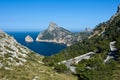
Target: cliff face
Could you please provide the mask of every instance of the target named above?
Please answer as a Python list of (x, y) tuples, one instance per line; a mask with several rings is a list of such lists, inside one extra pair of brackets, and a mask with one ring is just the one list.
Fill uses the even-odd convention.
[(16, 41), (15, 39), (4, 32), (2, 31), (0, 31), (0, 80), (59, 80), (57, 79), (62, 80), (66, 79), (69, 80), (76, 80), (76, 77), (72, 76), (69, 76), (67, 79), (67, 75), (61, 74), (56, 73), (52, 68), (45, 66), (44, 65), (43, 61), (42, 63), (43, 56), (41, 56), (36, 53), (35, 53), (29, 49), (24, 46), (23, 46)]
[(74, 34), (71, 32), (61, 27), (60, 27), (56, 24), (52, 22), (51, 22), (48, 27), (49, 28), (40, 33), (36, 39), (36, 41), (44, 41), (51, 42), (62, 43), (70, 45), (76, 40)]

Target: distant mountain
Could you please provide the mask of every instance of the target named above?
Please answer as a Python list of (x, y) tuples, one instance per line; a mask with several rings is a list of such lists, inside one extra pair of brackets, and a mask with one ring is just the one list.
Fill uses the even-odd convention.
[(92, 31), (93, 33), (93, 29), (89, 28), (85, 28), (85, 32), (91, 33)]
[(92, 34), (93, 30), (94, 29), (89, 28), (85, 28), (85, 30), (75, 34), (77, 35), (75, 36), (77, 41), (82, 41), (86, 39)]
[(15, 39), (4, 32), (0, 30), (0, 80), (65, 80), (63, 79), (70, 80), (77, 80), (75, 76), (70, 75), (60, 74), (57, 73), (50, 67), (45, 66), (42, 60), (43, 58), (43, 56), (38, 55), (40, 54), (35, 53), (29, 49), (24, 46), (23, 46), (16, 41)]
[(76, 40), (76, 39), (75, 35), (71, 32), (61, 27), (60, 27), (56, 24), (52, 22), (51, 22), (48, 27), (47, 29), (40, 33), (36, 39), (36, 41), (45, 41), (50, 42), (63, 43), (69, 45), (73, 44)]

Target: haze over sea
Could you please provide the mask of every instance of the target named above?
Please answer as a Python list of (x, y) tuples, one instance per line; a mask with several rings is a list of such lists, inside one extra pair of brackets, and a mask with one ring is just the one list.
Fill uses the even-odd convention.
[[(36, 42), (35, 40), (39, 33), (40, 32), (7, 32), (8, 34), (12, 36), (21, 44), (27, 47), (35, 52), (36, 52), (42, 55), (46, 56), (50, 56), (57, 53), (62, 50), (66, 48), (66, 45), (62, 44), (53, 43), (45, 42)], [(28, 34), (29, 35), (34, 39), (34, 42), (30, 43), (25, 42), (25, 38)]]

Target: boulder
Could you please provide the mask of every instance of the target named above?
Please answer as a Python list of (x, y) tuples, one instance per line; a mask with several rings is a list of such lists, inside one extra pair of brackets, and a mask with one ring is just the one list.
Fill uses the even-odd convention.
[(29, 35), (25, 37), (25, 41), (28, 42), (33, 42), (34, 41), (32, 37)]

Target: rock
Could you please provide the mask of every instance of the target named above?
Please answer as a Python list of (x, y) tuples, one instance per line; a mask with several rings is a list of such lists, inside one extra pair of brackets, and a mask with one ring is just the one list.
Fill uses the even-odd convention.
[(91, 28), (87, 28), (86, 27), (85, 32), (91, 33), (93, 30)]
[(120, 3), (119, 6), (118, 6), (116, 14), (115, 14), (110, 18), (110, 22), (112, 22), (116, 16), (118, 16), (120, 13)]
[(33, 42), (34, 41), (32, 37), (29, 35), (25, 37), (25, 41), (28, 42)]
[(111, 43), (110, 41), (110, 50), (113, 51), (117, 51), (116, 45), (116, 41), (112, 41)]
[(120, 13), (120, 3), (117, 10), (117, 13)]
[[(19, 64), (22, 65), (27, 62), (28, 54), (28, 53), (32, 53), (32, 51), (28, 49), (25, 47), (24, 47), (18, 43), (17, 42), (15, 39), (4, 32), (0, 30), (0, 39), (1, 37), (0, 42), (0, 68), (3, 67), (7, 70), (10, 68), (11, 70), (10, 66), (13, 67), (11, 66), (19, 65)], [(21, 63), (18, 63), (19, 62)]]
[(48, 27), (47, 29), (40, 33), (36, 39), (36, 41), (50, 42), (61, 43), (68, 44), (72, 44), (74, 42), (75, 38), (74, 34), (71, 32), (61, 27), (60, 27), (56, 24), (52, 22), (51, 22)]
[(4, 33), (1, 29), (0, 32), (0, 33)]
[(55, 28), (60, 27), (58, 25), (53, 22), (50, 22), (49, 26), (48, 27), (48, 31), (53, 31)]

